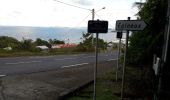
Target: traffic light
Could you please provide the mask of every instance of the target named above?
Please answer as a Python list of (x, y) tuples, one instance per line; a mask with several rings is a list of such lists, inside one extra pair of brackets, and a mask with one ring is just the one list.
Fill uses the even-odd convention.
[(117, 38), (122, 38), (122, 32), (117, 32)]

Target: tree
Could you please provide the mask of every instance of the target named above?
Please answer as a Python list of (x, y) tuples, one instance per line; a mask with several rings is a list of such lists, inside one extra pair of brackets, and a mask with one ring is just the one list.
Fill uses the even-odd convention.
[(18, 40), (12, 37), (4, 36), (0, 36), (0, 48), (11, 47), (14, 49), (18, 48), (20, 43)]
[(54, 39), (49, 39), (49, 43), (52, 44), (65, 44), (65, 42), (60, 40)]
[(143, 20), (148, 23), (148, 25), (146, 29), (144, 31), (140, 32), (133, 32), (132, 36), (130, 38), (130, 44), (128, 58), (128, 62), (134, 64), (152, 64), (152, 62), (153, 54), (156, 53), (159, 55), (159, 51), (160, 53), (162, 50), (163, 33), (166, 21), (166, 13), (167, 1), (165, 0), (147, 0), (147, 1), (138, 13), (137, 16), (138, 14), (139, 19)]
[(20, 48), (22, 50), (30, 51), (34, 49), (35, 49), (35, 45), (33, 43), (31, 39), (25, 39), (21, 41)]
[[(84, 33), (83, 31), (83, 36), (82, 37), (83, 41), (79, 43), (78, 47), (77, 45), (77, 50), (79, 51), (83, 51), (87, 52), (94, 51), (95, 50), (93, 45), (92, 44), (92, 37), (90, 33)], [(99, 39), (98, 42), (100, 50), (101, 49), (105, 49), (107, 43), (106, 42), (105, 43), (103, 39)], [(94, 45), (96, 42), (95, 43), (96, 39), (97, 38), (94, 38)]]
[(48, 47), (49, 48), (51, 48), (51, 44), (47, 41), (43, 40), (39, 38), (38, 37), (34, 43), (36, 46), (43, 46), (44, 45)]

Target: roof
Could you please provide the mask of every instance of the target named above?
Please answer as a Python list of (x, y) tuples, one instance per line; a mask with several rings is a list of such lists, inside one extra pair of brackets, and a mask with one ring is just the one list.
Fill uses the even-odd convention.
[(46, 46), (36, 46), (37, 48), (44, 49), (50, 49)]

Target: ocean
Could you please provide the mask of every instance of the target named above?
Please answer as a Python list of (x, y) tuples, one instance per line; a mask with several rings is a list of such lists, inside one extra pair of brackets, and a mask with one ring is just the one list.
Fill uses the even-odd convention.
[[(81, 41), (82, 33), (86, 33), (87, 32), (87, 28), (83, 27), (77, 28), (61, 27), (36, 27), (20, 26), (0, 26), (0, 36), (6, 36), (13, 37), (19, 40), (26, 39), (30, 39), (35, 40), (36, 38), (40, 38), (45, 40), (54, 39), (63, 40), (67, 42), (68, 42), (69, 39), (69, 42), (74, 43), (79, 43)], [(117, 40), (116, 37), (116, 33), (112, 33), (110, 32), (106, 34), (101, 34), (100, 33), (99, 38), (101, 38), (108, 42)]]

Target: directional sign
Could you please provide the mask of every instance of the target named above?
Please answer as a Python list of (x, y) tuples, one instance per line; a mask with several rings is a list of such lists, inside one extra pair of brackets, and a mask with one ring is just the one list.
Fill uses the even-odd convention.
[(125, 30), (130, 31), (138, 31), (145, 30), (143, 29), (147, 26), (145, 22), (141, 20), (117, 20), (116, 23), (116, 30), (119, 31)]

